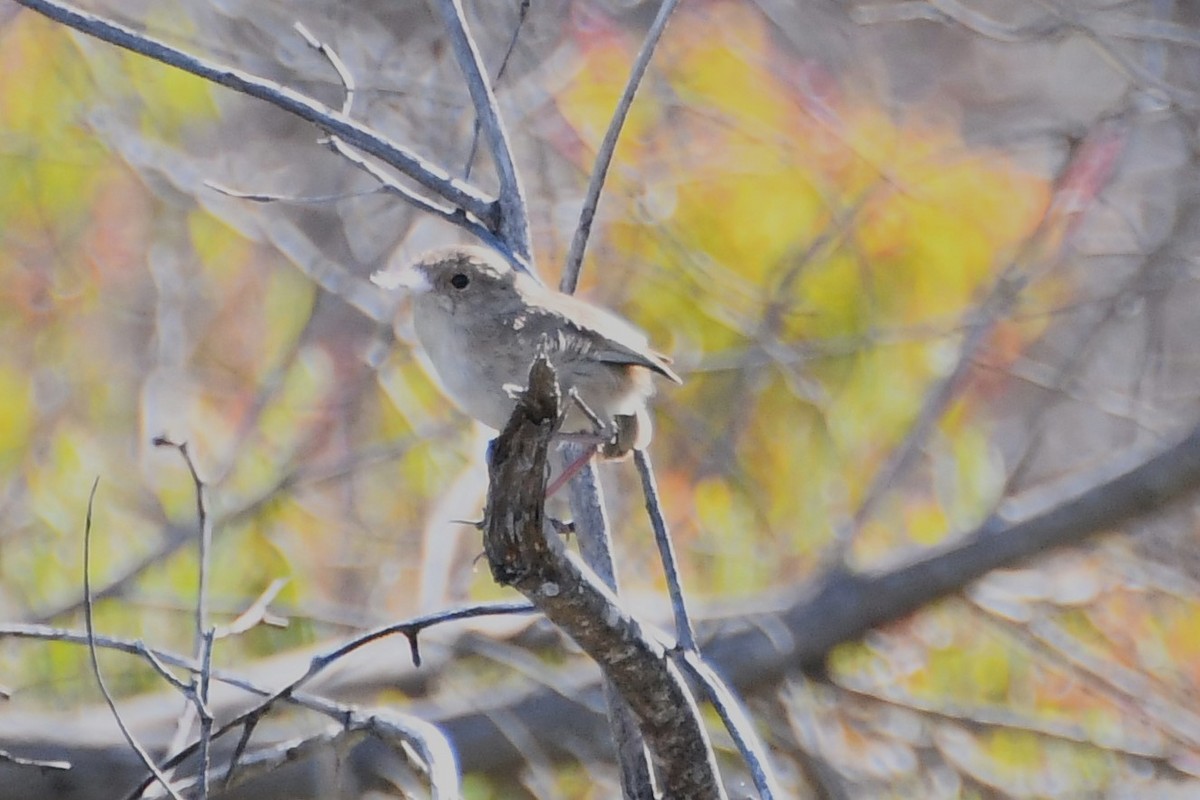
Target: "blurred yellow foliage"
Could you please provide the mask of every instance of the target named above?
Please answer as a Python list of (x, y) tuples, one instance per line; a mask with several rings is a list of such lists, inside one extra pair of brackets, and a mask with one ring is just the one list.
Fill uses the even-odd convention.
[[(690, 370), (686, 387), (671, 391), (659, 419), (686, 408), (693, 441), (684, 459), (703, 472), (715, 468), (729, 481), (735, 466), (747, 479), (729, 483), (723, 508), (744, 505), (767, 516), (755, 527), (713, 511), (717, 492), (705, 481), (693, 523), (719, 536), (753, 536), (766, 552), (806, 552), (824, 545), (838, 517), (859, 505), (871, 478), (909, 429), (933, 383), (944, 376), (957, 359), (963, 323), (1001, 272), (1018, 257), (1050, 201), (1046, 180), (1019, 170), (996, 153), (974, 151), (961, 140), (953, 120), (913, 114), (898, 120), (775, 44), (763, 17), (740, 4), (716, 2), (680, 9), (634, 106), (639, 123), (628, 129), (607, 192), (634, 207), (607, 227), (593, 250), (605, 282), (620, 286), (628, 310), (657, 340), (678, 351)], [(907, 526), (890, 519), (887, 541), (935, 542), (953, 525), (976, 520), (995, 499), (998, 484), (985, 430), (959, 441), (970, 415), (960, 410), (957, 423), (941, 427), (949, 457), (936, 502), (957, 497), (952, 510), (927, 509), (911, 515)], [(612, 69), (614, 40), (607, 36), (599, 45), (580, 40), (581, 67), (558, 99), (558, 111), (593, 152), (626, 73)], [(1026, 343), (1039, 331), (1029, 325), (1020, 331)], [(590, 166), (591, 152), (578, 155), (581, 169)], [(634, 45), (623, 43), (627, 61)]]
[(9, 468), (24, 452), (35, 417), (33, 402), (32, 389), (24, 372), (0, 363), (0, 469)]
[(97, 176), (96, 168), (104, 157), (104, 148), (86, 128), (85, 105), (80, 100), (90, 89), (86, 67), (74, 55), (69, 39), (49, 22), (27, 13), (5, 30), (4, 47), (0, 49), (0, 117), (4, 125), (4, 136), (0, 143), (0, 159), (6, 179), (0, 183), (0, 226), (9, 238), (15, 235), (23, 238), (54, 223), (42, 213), (48, 207), (68, 220), (89, 207)]

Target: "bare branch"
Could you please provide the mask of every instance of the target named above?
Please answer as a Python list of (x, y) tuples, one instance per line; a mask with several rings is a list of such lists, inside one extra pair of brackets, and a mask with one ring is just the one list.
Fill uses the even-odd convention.
[[(1070, 545), (1102, 531), (1108, 531), (1195, 494), (1200, 487), (1200, 425), (1176, 445), (1147, 458), (1145, 451), (1128, 453), (1089, 475), (1074, 475), (1067, 488), (1020, 504), (1010, 502), (1009, 515), (1022, 518), (1009, 524), (997, 517), (967, 536), (919, 560), (883, 573), (867, 576), (836, 572), (797, 591), (785, 608), (721, 622), (718, 634), (704, 639), (705, 659), (734, 685), (744, 690), (774, 680), (800, 666), (819, 666), (835, 645), (858, 638), (870, 629), (904, 617), (932, 601), (958, 591), (991, 569), (1012, 565), (1053, 548)], [(555, 720), (532, 729), (544, 746), (584, 724), (579, 716), (587, 710), (576, 700), (598, 691), (594, 680), (581, 672), (572, 678), (576, 688), (566, 696), (562, 686), (505, 699), (514, 714), (536, 713), (539, 720)], [(477, 743), (494, 728), (488, 717), (494, 693), (490, 688), (465, 704), (471, 711), (446, 712), (439, 723), (455, 741), (471, 740), (476, 746), (463, 751), (465, 769), (494, 768), (520, 755), (489, 737), (486, 747)], [(143, 644), (27, 625), (3, 625), (0, 635), (76, 642), (144, 654)], [(283, 698), (343, 720), (346, 707), (297, 692)], [(213, 670), (213, 678), (264, 696), (269, 692), (225, 672)], [(199, 666), (189, 660), (154, 651), (165, 664), (196, 670)]]
[(485, 226), (458, 208), (436, 203), (411, 190), (381, 168), (367, 159), (337, 137), (331, 137), (329, 145), (340, 156), (375, 179), (379, 184), (379, 189), (400, 198), (419, 210), (440, 218), (464, 229), (482, 241), (493, 246), (500, 245), (496, 235)]
[[(605, 510), (601, 484), (591, 458), (596, 446), (570, 443), (561, 447), (562, 473), (545, 492), (546, 497), (552, 494), (575, 465), (579, 465), (568, 483), (569, 501), (581, 556), (586, 564), (611, 591), (619, 593), (610, 524)], [(631, 710), (611, 681), (606, 680), (604, 690), (610, 726), (617, 749), (617, 754), (624, 794), (628, 800), (654, 797), (654, 790), (644, 740)], [(585, 415), (596, 417), (589, 409), (584, 411)], [(575, 399), (581, 409), (586, 409), (586, 405)]]
[(495, 228), (505, 244), (519, 260), (533, 263), (527, 209), (523, 190), (493, 90), (485, 72), (477, 46), (468, 28), (461, 0), (437, 0), (434, 4), (441, 15), (455, 55), (465, 79), (478, 118), (488, 142), (493, 162), (498, 172), (500, 187), (498, 224)]
[(460, 180), (406, 148), (389, 140), (370, 128), (302, 94), (244, 71), (187, 53), (129, 28), (54, 0), (15, 0), (22, 5), (69, 27), (99, 39), (177, 68), (269, 103), (316, 125), (329, 133), (342, 137), (348, 143), (382, 160), (455, 206), (474, 216), (489, 228), (497, 221), (497, 203), (474, 187)]
[(133, 735), (125, 723), (104, 680), (99, 664), (94, 628), (94, 611), (91, 596), (90, 573), (92, 520), (95, 495), (98, 487), (99, 477), (94, 482), (89, 495), (85, 520), (83, 568), (86, 636), (92, 669), (102, 695), (111, 713), (127, 743), (166, 792), (175, 800), (183, 800), (166, 776)]
[(338, 75), (345, 91), (341, 113), (348, 116), (351, 112), (356, 90), (356, 83), (350, 70), (338, 55), (335, 50), (316, 38), (301, 22), (297, 21), (293, 27), (309, 46), (321, 53), (327, 60)]
[(627, 115), (659, 40), (676, 5), (678, 0), (663, 0), (657, 15), (648, 32), (634, 63), (624, 91), (617, 105), (595, 160), (581, 212), (560, 282), (560, 290), (569, 294), (575, 292), (583, 259), (606, 176)]
[(767, 750), (755, 730), (753, 721), (742, 703), (710, 665), (705, 662), (694, 649), (677, 653), (677, 659), (691, 679), (702, 686), (733, 739), (749, 769), (762, 800), (785, 796), (772, 770)]
[[(224, 781), (227, 785), (237, 770), (241, 758), (259, 721), (280, 701), (295, 702), (330, 716), (347, 726), (363, 723), (364, 718), (355, 708), (299, 693), (300, 687), (346, 654), (366, 644), (394, 633), (404, 633), (409, 639), (415, 660), (419, 660), (416, 642), (417, 632), (433, 625), (454, 620), (486, 615), (529, 612), (533, 608), (527, 603), (493, 603), (459, 609), (425, 616), (366, 634), (326, 654), (314, 658), (305, 673), (277, 691), (268, 692), (243, 681), (232, 679), (214, 670), (212, 677), (247, 689), (264, 697), (260, 703), (236, 716), (214, 731), (209, 727), (205, 732), (207, 737), (175, 753), (166, 763), (166, 768), (173, 768), (199, 749), (202, 754), (208, 743), (236, 729), (241, 729), (241, 736), (226, 768)], [(445, 785), (451, 773), (457, 786), (453, 753), (440, 731), (415, 717), (394, 715), (383, 717), (377, 714), (371, 720), (386, 720), (393, 735), (404, 737), (407, 742), (415, 747), (425, 760), (431, 775), (440, 775), (439, 780)], [(136, 797), (148, 784), (144, 783), (130, 797)]]
[(213, 734), (213, 716), (207, 708), (211, 678), (214, 629), (210, 628), (203, 633), (200, 657), (201, 669), (196, 679), (195, 706), (200, 722), (199, 742), (200, 746), (200, 763), (198, 769), (198, 781), (200, 789), (200, 797), (207, 798), (209, 789), (209, 771), (211, 764), (211, 749)]
[[(1011, 566), (1057, 547), (1067, 546), (1162, 509), (1200, 491), (1200, 430), (1199, 426), (1179, 444), (1148, 458), (1144, 450), (1127, 454), (1091, 474), (1074, 476), (1069, 485), (1006, 510), (1021, 521), (1006, 523), (998, 518), (920, 560), (872, 576), (835, 572), (797, 589), (790, 597), (762, 601), (780, 610), (760, 611), (744, 618), (726, 618), (701, 630), (705, 661), (742, 692), (775, 682), (800, 667), (819, 668), (834, 646), (857, 639), (873, 628), (901, 619), (935, 600), (958, 591), (992, 569)], [(480, 745), (481, 728), (489, 729), (490, 700), (485, 692), (473, 700), (476, 711), (447, 713), (440, 722), (456, 742), (467, 739), (477, 744), (469, 757), (464, 753), (464, 768), (497, 768), (520, 757), (491, 735)], [(506, 700), (503, 707), (528, 719), (556, 719), (556, 724), (537, 729), (540, 744), (548, 747), (574, 727), (586, 724), (587, 709), (561, 695), (561, 686)], [(573, 693), (575, 697), (593, 696), (600, 686), (582, 680)]]
[[(561, 447), (562, 472), (546, 489), (543, 496), (550, 497), (567, 481), (574, 528), (584, 562), (615, 595), (619, 590), (610, 523), (605, 509), (602, 488), (592, 460), (597, 451), (597, 445), (571, 442)], [(606, 678), (604, 688), (609, 725), (614, 741), (624, 797), (628, 800), (650, 799), (656, 797), (645, 742), (632, 710), (612, 681)], [(569, 401), (575, 404), (598, 430), (603, 430), (605, 425), (573, 388), (568, 394)]]
[[(560, 290), (570, 294), (575, 292), (584, 254), (608, 169), (627, 115), (655, 49), (676, 4), (676, 0), (664, 0), (639, 52), (596, 157), (578, 223), (560, 281)], [(612, 590), (616, 591), (615, 571), (612, 565), (609, 527), (604, 514), (594, 470), (589, 466), (571, 482), (571, 503), (585, 559), (590, 567), (597, 570)], [(610, 719), (616, 738), (625, 794), (635, 796), (650, 790), (643, 752), (641, 731), (627, 719), (628, 712), (612, 698), (610, 691)], [(673, 604), (676, 608), (677, 638), (689, 649), (695, 646), (672, 557), (668, 557), (671, 540), (658, 535), (660, 531), (656, 525), (656, 537), (663, 557)], [(641, 460), (645, 454), (637, 453), (643, 482), (654, 481), (647, 462), (643, 471)], [(646, 495), (653, 521), (657, 502)], [(589, 557), (589, 551), (606, 558)]]
[(483, 616), (530, 613), (536, 610), (532, 604), (524, 602), (497, 602), (480, 604), (426, 615), (400, 623), (387, 625), (359, 636), (331, 651), (313, 658), (308, 672), (292, 686), (297, 686), (311, 678), (338, 659), (355, 650), (376, 640), (401, 633), (409, 640), (414, 666), (420, 666), (421, 662), (417, 637), (421, 631), (432, 626), (457, 620)]
[(184, 462), (193, 481), (199, 529), (198, 546), (198, 567), (197, 600), (195, 617), (196, 625), (196, 656), (199, 660), (203, 645), (203, 641), (209, 629), (207, 605), (212, 537), (212, 524), (207, 508), (206, 487), (198, 472), (190, 453), (186, 442), (177, 443), (164, 436), (154, 437), (153, 444), (157, 447), (169, 447), (177, 450)]
[(657, 486), (648, 452), (636, 449), (634, 459), (641, 479), (646, 509), (651, 522), (663, 566), (674, 615), (678, 644), (684, 651), (697, 651), (695, 633), (685, 604), (678, 567), (673, 545), (661, 507)]
[[(518, 17), (504, 55), (496, 72), (494, 84), (498, 84), (504, 73), (518, 41), (520, 33), (530, 10), (531, 0), (521, 0), (518, 10)], [(473, 130), (471, 142), (464, 169), (464, 179), (469, 180), (477, 152), (480, 132), (480, 123), (478, 115)]]
[[(467, 230), (482, 241), (495, 245), (497, 241), (495, 235), (475, 219), (464, 213), (462, 209), (436, 203), (410, 189), (337, 136), (330, 136), (327, 143), (331, 149), (354, 166), (368, 174), (378, 182), (380, 190), (399, 197), (416, 208)], [(294, 28), (307, 44), (322, 54), (338, 75), (344, 89), (344, 97), (341, 113), (348, 116), (351, 112), (356, 90), (356, 83), (350, 70), (334, 49), (314, 36), (301, 22), (295, 22)], [(249, 199), (261, 200), (262, 196), (254, 196)]]
[(216, 629), (214, 633), (215, 638), (223, 638), (243, 633), (264, 622), (285, 627), (288, 622), (277, 617), (268, 617), (268, 610), (271, 603), (282, 589), (288, 584), (289, 579), (283, 578), (277, 578), (272, 581), (253, 603), (249, 606), (228, 625)]

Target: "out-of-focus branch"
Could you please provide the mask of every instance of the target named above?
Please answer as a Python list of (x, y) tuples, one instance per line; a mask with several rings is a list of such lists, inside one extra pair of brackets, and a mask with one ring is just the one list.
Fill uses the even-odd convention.
[[(1102, 531), (1110, 531), (1190, 497), (1200, 490), (1200, 425), (1177, 444), (1148, 457), (1144, 450), (1116, 458), (1096, 472), (1076, 475), (1067, 483), (1045, 489), (1039, 497), (1009, 504), (1010, 522), (999, 516), (959, 540), (906, 565), (874, 575), (853, 575), (839, 570), (797, 591), (791, 598), (774, 598), (771, 610), (700, 626), (699, 634), (706, 660), (733, 686), (743, 691), (773, 682), (796, 668), (819, 666), (836, 645), (859, 638), (868, 630), (904, 617), (935, 600), (958, 591), (992, 569), (1011, 566), (1049, 550), (1074, 544)], [(426, 707), (421, 716), (441, 726), (462, 757), (462, 769), (495, 769), (523, 758), (495, 727), (499, 711), (521, 721), (549, 753), (563, 753), (562, 743), (587, 731), (594, 734), (602, 723), (587, 700), (597, 700), (601, 689), (593, 671), (574, 669), (553, 687), (499, 694), (489, 687), (476, 698), (458, 698), (452, 711)], [(0, 725), (0, 748), (20, 758), (70, 761), (73, 780), (86, 784), (88, 774), (95, 780), (116, 754), (128, 761), (126, 744), (64, 741), (57, 747), (46, 746), (47, 730), (60, 737), (72, 728), (49, 717), (36, 751), (30, 751), (31, 724)], [(542, 579), (538, 603), (553, 608), (578, 584)], [(617, 628), (640, 633), (640, 626), (620, 613), (611, 617), (588, 617)], [(0, 625), (0, 636), (45, 636), (35, 626)], [(96, 638), (98, 644), (141, 654), (145, 646)], [(304, 696), (305, 706), (333, 711), (338, 704)], [(63, 631), (51, 631), (58, 639), (86, 644), (88, 637)], [(213, 679), (233, 681), (250, 691), (257, 690), (216, 669)], [(9, 788), (5, 762), (0, 760), (0, 791)], [(163, 662), (197, 669), (189, 660), (170, 661), (160, 653)], [(528, 573), (522, 580), (538, 583), (539, 573)], [(579, 574), (582, 569), (572, 561), (567, 568)], [(555, 612), (556, 623), (569, 612)], [(95, 792), (78, 797), (104, 797)]]
[(896, 485), (927, 445), (937, 427), (959, 394), (966, 378), (999, 322), (1010, 315), (1034, 277), (1053, 266), (1067, 241), (1110, 178), (1116, 160), (1123, 151), (1127, 137), (1123, 124), (1115, 120), (1094, 129), (1076, 148), (1058, 176), (1050, 204), (1017, 258), (1007, 265), (977, 305), (969, 311), (963, 322), (964, 333), (955, 366), (931, 385), (906, 435), (872, 479), (854, 516), (839, 529), (830, 563), (843, 564), (858, 533), (886, 494)]

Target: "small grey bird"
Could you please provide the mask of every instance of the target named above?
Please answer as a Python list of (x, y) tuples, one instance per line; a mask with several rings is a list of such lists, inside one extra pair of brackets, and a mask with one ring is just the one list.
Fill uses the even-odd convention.
[[(542, 286), (528, 276), (513, 269), (503, 257), (483, 247), (455, 246), (430, 251), (400, 270), (372, 275), (372, 281), (386, 289), (404, 287), (412, 293), (414, 327), (419, 341), (446, 392), (467, 414), (497, 430), (504, 428), (516, 404), (512, 392), (525, 386), (531, 364), (539, 352), (545, 352), (557, 373), (567, 409), (563, 432), (602, 433), (608, 441), (599, 448), (605, 458), (619, 458), (650, 443), (652, 427), (646, 404), (653, 393), (652, 372), (681, 384), (667, 357), (651, 349), (644, 334), (618, 316), (582, 300)], [(608, 429), (600, 432), (577, 403), (567, 399), (571, 391)]]

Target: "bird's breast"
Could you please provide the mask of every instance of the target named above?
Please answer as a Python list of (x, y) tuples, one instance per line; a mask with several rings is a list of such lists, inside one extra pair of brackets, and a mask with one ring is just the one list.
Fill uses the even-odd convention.
[(524, 385), (528, 374), (515, 381), (513, 376), (517, 373), (511, 353), (511, 344), (502, 325), (492, 324), (487, 331), (475, 331), (457, 323), (454, 317), (438, 308), (418, 307), (414, 308), (414, 320), (418, 338), (443, 389), (464, 412), (496, 430), (503, 428), (512, 412), (515, 403), (503, 387), (513, 383)]

